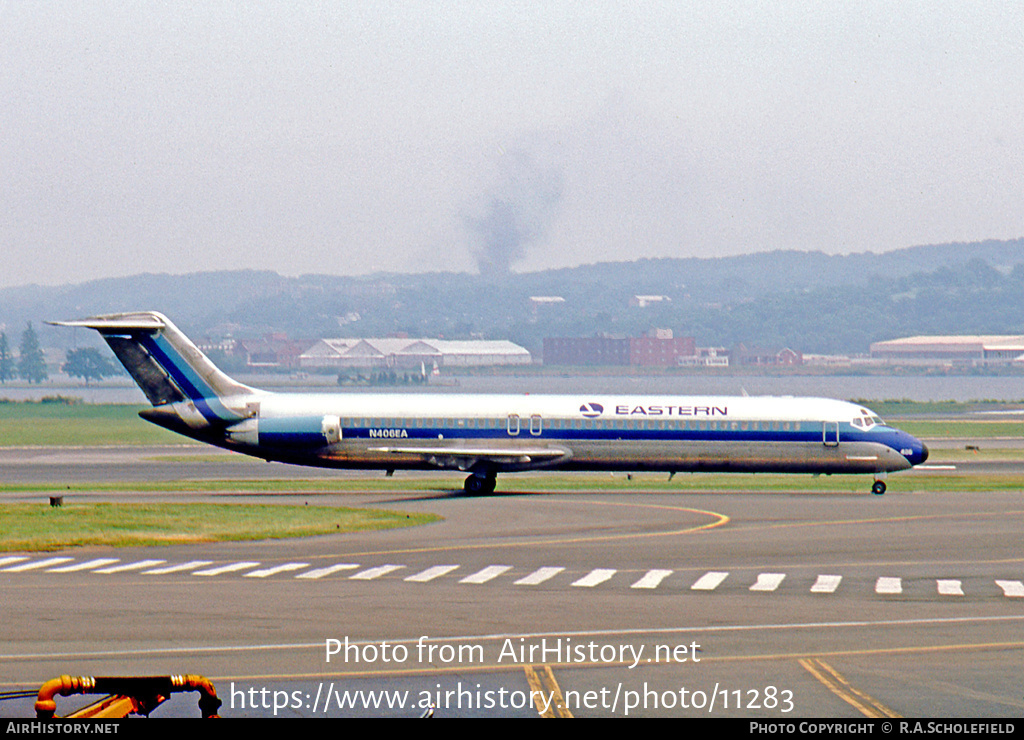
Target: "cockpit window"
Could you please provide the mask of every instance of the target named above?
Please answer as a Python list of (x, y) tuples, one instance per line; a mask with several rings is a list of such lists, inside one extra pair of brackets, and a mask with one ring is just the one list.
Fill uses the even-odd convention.
[(871, 429), (873, 427), (884, 423), (878, 416), (864, 412), (862, 416), (856, 417), (851, 421), (852, 426), (865, 430)]

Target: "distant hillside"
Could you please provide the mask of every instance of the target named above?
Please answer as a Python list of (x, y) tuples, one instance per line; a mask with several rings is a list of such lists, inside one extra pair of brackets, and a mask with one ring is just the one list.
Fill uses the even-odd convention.
[[(271, 272), (241, 271), (171, 275), (146, 274), (58, 287), (27, 286), (0, 290), (0, 321), (14, 347), (27, 321), (33, 321), (45, 346), (68, 346), (96, 341), (83, 333), (42, 327), (43, 320), (139, 309), (157, 309), (169, 315), (185, 332), (197, 337), (254, 337), (278, 330), (298, 339), (331, 336), (378, 336), (398, 332), (421, 336), (509, 338), (539, 353), (544, 336), (587, 336), (599, 332), (634, 335), (662, 326), (695, 338), (702, 345), (790, 346), (804, 352), (865, 352), (871, 341), (918, 333), (1024, 333), (1024, 239), (1011, 241), (919, 246), (887, 253), (838, 256), (793, 251), (761, 253), (717, 259), (648, 259), (514, 275), (501, 282), (470, 274), (382, 274), (360, 278), (316, 275), (287, 278)], [(631, 295), (665, 295), (671, 300), (644, 309), (628, 307)], [(529, 297), (556, 294), (566, 302), (533, 311)]]

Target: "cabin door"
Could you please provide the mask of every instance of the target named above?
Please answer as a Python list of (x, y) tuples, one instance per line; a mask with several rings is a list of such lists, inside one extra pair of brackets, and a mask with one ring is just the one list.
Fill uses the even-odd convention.
[(825, 421), (827, 422), (823, 422), (823, 443), (825, 446), (834, 447), (839, 445), (839, 422)]

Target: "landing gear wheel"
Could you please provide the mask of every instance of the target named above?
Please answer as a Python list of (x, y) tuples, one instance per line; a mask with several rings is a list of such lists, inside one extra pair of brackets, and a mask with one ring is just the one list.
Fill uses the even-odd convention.
[(496, 476), (479, 476), (474, 474), (467, 477), (464, 483), (464, 489), (466, 493), (473, 495), (488, 495), (494, 492), (496, 485)]
[(883, 495), (886, 491), (887, 487), (885, 482), (880, 480), (876, 480), (872, 486), (871, 491), (874, 495)]

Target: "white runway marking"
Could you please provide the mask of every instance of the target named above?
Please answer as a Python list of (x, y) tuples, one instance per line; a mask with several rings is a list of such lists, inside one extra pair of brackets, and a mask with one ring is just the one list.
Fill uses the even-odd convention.
[(244, 577), (264, 578), (279, 573), (286, 572), (290, 572), (307, 568), (309, 564), (302, 562), (294, 562), (254, 571), (244, 574)]
[(671, 570), (662, 570), (656, 569), (649, 571), (640, 579), (631, 585), (631, 588), (638, 589), (653, 589), (658, 587), (664, 579), (674, 572)]
[(728, 572), (716, 572), (712, 571), (705, 574), (700, 578), (691, 586), (691, 590), (714, 590), (726, 579), (729, 574)]
[(362, 571), (351, 576), (350, 579), (355, 580), (373, 580), (389, 573), (406, 567), (407, 566), (390, 564), (375, 567)]
[(209, 569), (194, 572), (192, 575), (197, 576), (214, 576), (226, 573), (255, 568), (261, 564), (257, 562), (246, 561), (233, 563)]
[(756, 582), (750, 587), (749, 591), (775, 591), (785, 578), (787, 574), (777, 573), (760, 573)]
[(569, 584), (575, 587), (594, 587), (612, 578), (617, 571), (614, 569), (595, 569), (585, 576)]
[(45, 572), (56, 573), (61, 573), (78, 572), (84, 570), (88, 570), (119, 562), (118, 558), (100, 558), (80, 563), (67, 565), (49, 569)]
[(31, 570), (39, 569), (68, 562), (74, 559), (70, 557), (52, 557), (39, 561), (35, 561), (18, 565), (3, 569), (3, 572), (25, 572)]
[(530, 574), (514, 582), (514, 585), (537, 585), (546, 581), (565, 570), (563, 567), (542, 567)]
[(496, 565), (491, 565), (475, 573), (461, 579), (458, 583), (463, 583), (480, 584), (485, 583), (495, 578), (512, 569), (512, 566)]
[(305, 572), (297, 575), (296, 578), (307, 579), (318, 579), (343, 570), (354, 570), (358, 568), (358, 564), (341, 563)]
[(898, 594), (902, 593), (902, 582), (901, 578), (895, 577), (879, 577), (876, 582), (875, 592), (879, 594)]
[(1024, 597), (1024, 584), (1020, 581), (996, 580), (995, 583), (1004, 591), (1004, 596), (1017, 598)]
[(955, 595), (964, 596), (960, 580), (944, 579), (939, 579), (937, 582), (937, 590), (940, 595)]
[(94, 571), (95, 573), (109, 574), (139, 570), (167, 562), (161, 559), (152, 559), (150, 560), (145, 560), (102, 568)]
[[(261, 564), (255, 561), (236, 562), (206, 569), (214, 561), (199, 560), (163, 565), (166, 560), (152, 559), (123, 563), (116, 558), (98, 558), (77, 563), (73, 557), (55, 556), (33, 561), (27, 556), (5, 556), (0, 559), (0, 572), (17, 572), (40, 571), (57, 574), (88, 572), (107, 574), (140, 571), (145, 575), (162, 575), (194, 571), (192, 575), (215, 576), (253, 569)], [(316, 580), (339, 572), (356, 570), (363, 566), (351, 563), (340, 563), (309, 570), (306, 562), (290, 562), (241, 574), (250, 578), (264, 578), (283, 573), (294, 573), (295, 579)], [(514, 569), (512, 565), (489, 565), (457, 581), (461, 584), (485, 584)], [(434, 565), (403, 579), (407, 582), (428, 583), (465, 566), (460, 564)], [(609, 568), (597, 568), (569, 584), (573, 587), (594, 588), (611, 580), (618, 570)], [(655, 590), (675, 571), (667, 569), (650, 569), (629, 587), (633, 589)], [(753, 592), (776, 592), (787, 577), (786, 573), (759, 573), (755, 583), (748, 589)], [(515, 581), (514, 585), (536, 585), (546, 582), (567, 569), (563, 567), (542, 567)], [(708, 571), (689, 587), (695, 591), (715, 591), (726, 579), (730, 572)], [(843, 575), (819, 574), (809, 593), (822, 594), (835, 594), (843, 579)], [(409, 566), (397, 564), (387, 564), (366, 569), (348, 577), (352, 580), (373, 580)], [(903, 594), (902, 577), (885, 576), (876, 578), (875, 593), (883, 595)], [(935, 579), (938, 596), (965, 596), (962, 579)], [(1024, 582), (1017, 580), (994, 580), (1007, 598), (1024, 598)]]
[(214, 561), (202, 560), (189, 561), (189, 562), (166, 566), (149, 570), (143, 571), (143, 575), (160, 575), (185, 571), (209, 565)]
[(404, 580), (410, 582), (425, 583), (444, 575), (460, 567), (459, 565), (443, 565), (439, 566), (434, 566), (422, 572), (405, 578)]
[(833, 575), (819, 575), (816, 581), (810, 589), (811, 593), (834, 593), (840, 584), (843, 576)]

